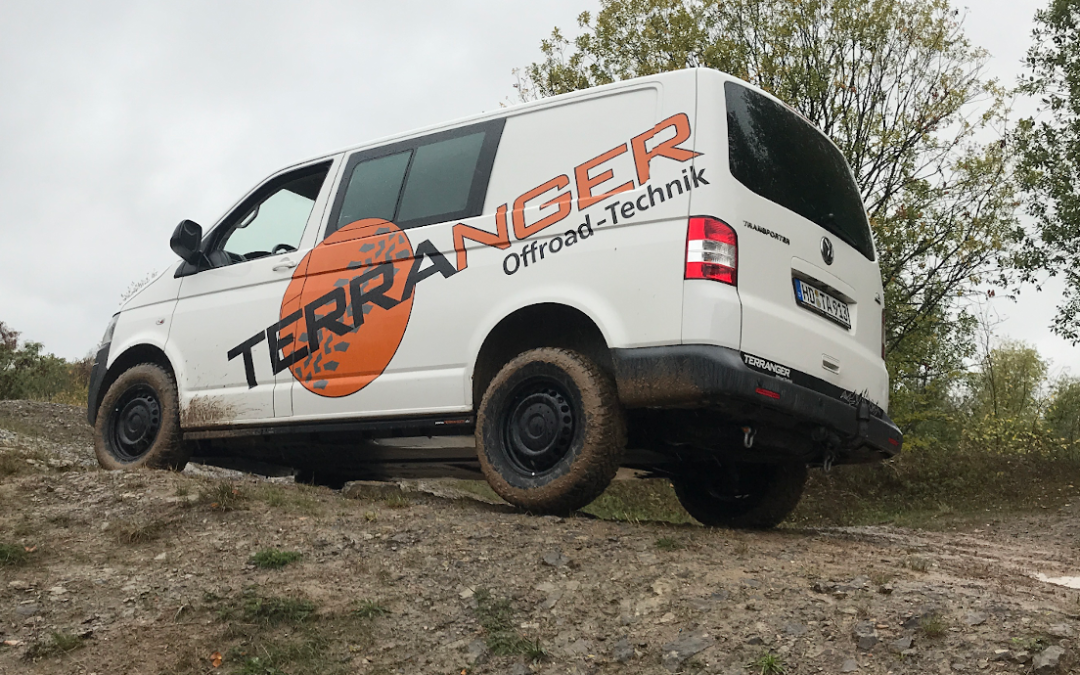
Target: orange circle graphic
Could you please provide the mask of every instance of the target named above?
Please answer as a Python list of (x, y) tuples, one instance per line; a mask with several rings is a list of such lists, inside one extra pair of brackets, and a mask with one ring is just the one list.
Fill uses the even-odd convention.
[[(360, 391), (383, 373), (396, 352), (408, 325), (415, 293), (401, 300), (412, 264), (413, 250), (408, 237), (393, 223), (380, 219), (363, 219), (340, 228), (309, 253), (298, 267), (283, 298), (281, 309), (281, 319), (303, 310), (302, 317), (280, 332), (283, 359), (299, 350), (309, 350), (305, 357), (289, 367), (293, 377), (312, 393), (327, 397), (343, 397)], [(318, 349), (311, 350), (307, 306), (319, 300), (314, 310)]]

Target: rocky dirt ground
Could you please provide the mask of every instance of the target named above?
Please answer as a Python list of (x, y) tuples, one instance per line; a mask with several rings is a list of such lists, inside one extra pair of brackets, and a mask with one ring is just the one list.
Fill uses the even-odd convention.
[(353, 484), (340, 492), (191, 465), (183, 474), (97, 470), (82, 409), (55, 405), (0, 401), (0, 673), (156, 674), (447, 673), (766, 673), (1080, 673), (1080, 590), (1061, 585), (1080, 574), (1080, 505), (935, 532), (883, 527), (807, 529), (783, 528), (764, 533), (718, 531), (690, 525), (531, 516), (488, 498), (468, 482), (434, 481), (387, 485)]

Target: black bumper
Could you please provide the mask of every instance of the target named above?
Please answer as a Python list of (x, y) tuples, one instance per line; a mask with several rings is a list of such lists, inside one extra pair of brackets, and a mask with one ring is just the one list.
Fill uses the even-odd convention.
[(106, 343), (99, 350), (95, 358), (89, 382), (87, 408), (87, 418), (91, 426), (95, 425), (99, 405), (103, 394), (101, 390), (105, 377), (109, 354), (110, 343)]
[(612, 350), (616, 380), (620, 400), (626, 408), (709, 408), (721, 410), (733, 423), (785, 428), (814, 438), (817, 443), (830, 444), (850, 458), (883, 459), (896, 455), (902, 448), (902, 433), (885, 412), (868, 400), (807, 375), (791, 371), (798, 383), (748, 368), (739, 351), (710, 345), (682, 345)]

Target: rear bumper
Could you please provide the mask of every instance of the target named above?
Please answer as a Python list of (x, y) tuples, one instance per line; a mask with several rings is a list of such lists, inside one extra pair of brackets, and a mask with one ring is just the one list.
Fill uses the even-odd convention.
[(619, 399), (626, 408), (697, 408), (716, 409), (732, 423), (785, 429), (813, 439), (814, 443), (837, 450), (849, 461), (869, 461), (890, 458), (902, 450), (903, 434), (885, 412), (868, 400), (852, 392), (847, 392), (800, 373), (800, 384), (746, 367), (741, 352), (723, 347), (705, 345), (670, 346), (612, 350)]

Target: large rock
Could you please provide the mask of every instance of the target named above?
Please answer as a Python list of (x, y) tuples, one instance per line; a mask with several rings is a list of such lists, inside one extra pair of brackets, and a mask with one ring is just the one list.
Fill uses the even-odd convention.
[(1052, 673), (1056, 672), (1061, 660), (1065, 653), (1064, 648), (1057, 646), (1051, 646), (1036, 655), (1033, 661), (1033, 671), (1039, 675)]
[(662, 646), (662, 664), (669, 671), (676, 672), (683, 662), (707, 648), (713, 643), (713, 638), (703, 631), (696, 631), (683, 636), (675, 641)]

